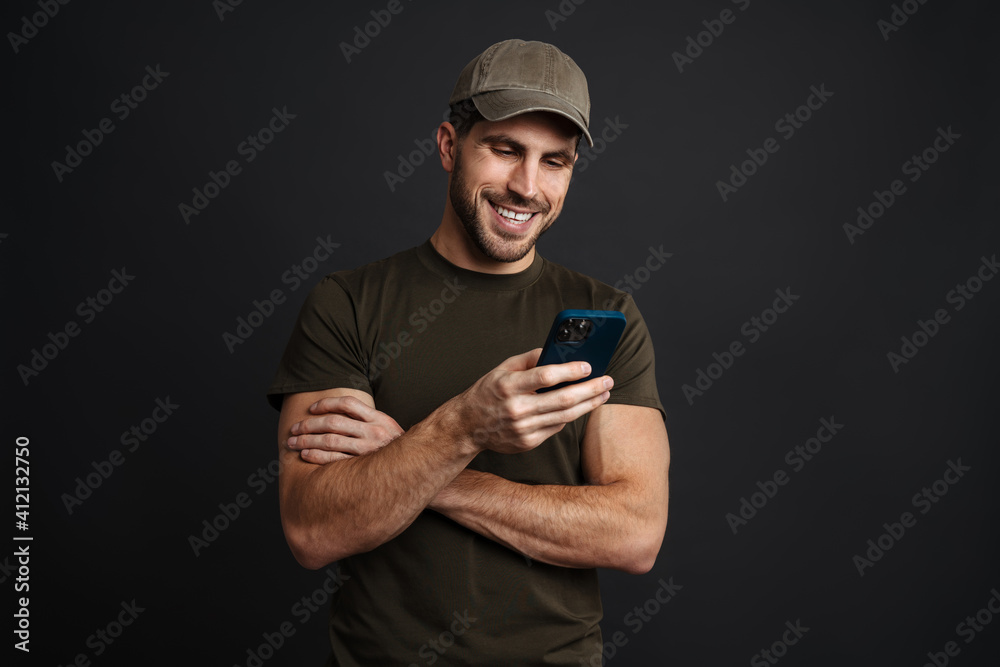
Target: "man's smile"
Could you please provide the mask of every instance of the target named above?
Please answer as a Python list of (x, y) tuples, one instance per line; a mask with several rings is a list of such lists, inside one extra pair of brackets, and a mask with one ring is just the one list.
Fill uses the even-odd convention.
[(506, 207), (487, 200), (493, 209), (509, 223), (519, 225), (528, 221), (538, 212), (529, 210), (518, 210)]

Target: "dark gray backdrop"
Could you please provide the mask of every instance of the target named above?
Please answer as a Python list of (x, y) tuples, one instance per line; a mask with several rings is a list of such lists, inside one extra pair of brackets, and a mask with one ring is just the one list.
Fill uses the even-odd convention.
[[(1000, 653), (1000, 573), (996, 533), (997, 347), (996, 213), (986, 203), (997, 177), (995, 18), (986, 2), (680, 2), (663, 6), (602, 0), (492, 3), (426, 2), (59, 3), (18, 0), (2, 10), (8, 51), (6, 183), (0, 246), (4, 277), (5, 447), (29, 438), (30, 524), (0, 552), (3, 589), (18, 599), (16, 549), (30, 543), (30, 656), (5, 647), (25, 664), (163, 665), (319, 665), (326, 655), (325, 608), (311, 613), (300, 600), (321, 592), (330, 574), (301, 570), (285, 547), (267, 466), (275, 457), (276, 415), (262, 398), (308, 286), (330, 271), (356, 266), (425, 241), (440, 219), (446, 176), (421, 150), (441, 119), (457, 72), (486, 45), (508, 37), (549, 40), (574, 57), (589, 76), (597, 150), (583, 152), (561, 221), (539, 244), (544, 256), (612, 283), (629, 279), (653, 336), (673, 455), (670, 525), (657, 565), (647, 576), (602, 573), (607, 664), (986, 665)], [(270, 124), (280, 129), (253, 156), (242, 142)], [(16, 483), (11, 453), (2, 458), (11, 502)], [(645, 264), (653, 250), (672, 254), (653, 272)], [(180, 204), (205, 206), (185, 219)], [(285, 300), (268, 308), (274, 289)]]

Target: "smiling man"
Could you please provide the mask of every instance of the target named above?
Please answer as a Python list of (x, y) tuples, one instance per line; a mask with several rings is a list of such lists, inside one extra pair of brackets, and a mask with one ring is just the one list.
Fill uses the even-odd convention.
[[(650, 570), (660, 549), (667, 521), (669, 448), (655, 381), (652, 343), (630, 295), (541, 258), (534, 244), (561, 214), (581, 139), (590, 142), (588, 89), (584, 74), (570, 58), (550, 44), (509, 40), (491, 46), (462, 70), (451, 98), (452, 117), (437, 130), (438, 153), (448, 178), (448, 196), (440, 225), (426, 243), (365, 267), (329, 274), (308, 296), (268, 396), (279, 409), (281, 523), (291, 550), (303, 567), (320, 568), (339, 560), (343, 583), (334, 594), (329, 624), (332, 652), (329, 665), (601, 665), (599, 566), (638, 574)], [(536, 367), (540, 349), (555, 315), (566, 308), (622, 310), (628, 323), (605, 375), (543, 393), (538, 390), (589, 376), (590, 367), (578, 362)]]

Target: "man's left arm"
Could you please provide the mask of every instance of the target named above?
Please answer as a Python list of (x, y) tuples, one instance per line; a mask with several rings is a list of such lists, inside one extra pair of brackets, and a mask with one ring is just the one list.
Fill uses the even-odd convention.
[(565, 567), (603, 567), (639, 574), (651, 570), (662, 543), (667, 520), (669, 451), (668, 438), (660, 412), (653, 408), (622, 404), (604, 404), (590, 414), (582, 446), (582, 464), (586, 486), (530, 485), (513, 482), (488, 473), (465, 469), (428, 506), (472, 530), (536, 560)]

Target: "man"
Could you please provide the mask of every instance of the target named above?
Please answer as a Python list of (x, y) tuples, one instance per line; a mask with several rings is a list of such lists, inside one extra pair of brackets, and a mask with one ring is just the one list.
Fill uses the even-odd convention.
[[(568, 56), (549, 44), (509, 40), (492, 46), (463, 69), (452, 96), (453, 118), (439, 127), (436, 146), (448, 179), (449, 195), (439, 227), (425, 244), (361, 268), (328, 275), (308, 296), (268, 397), (279, 409), (281, 523), (295, 558), (308, 569), (340, 562), (344, 583), (335, 595), (330, 616), (331, 665), (453, 665), (600, 664), (601, 638), (597, 566), (643, 574), (652, 567), (662, 542), (667, 518), (668, 443), (654, 378), (652, 344), (630, 295), (540, 258), (534, 243), (562, 211), (581, 137), (589, 141), (589, 98), (585, 76)], [(543, 393), (537, 390), (589, 376), (589, 365), (578, 362), (536, 367), (539, 349), (556, 313), (566, 308), (622, 310), (628, 323), (606, 375)]]

